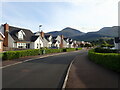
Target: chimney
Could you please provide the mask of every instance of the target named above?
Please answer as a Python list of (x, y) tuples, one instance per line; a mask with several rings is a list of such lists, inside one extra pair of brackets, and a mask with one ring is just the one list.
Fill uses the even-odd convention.
[(8, 32), (9, 30), (9, 26), (6, 22), (6, 24), (4, 24), (4, 32)]
[(64, 37), (65, 36), (61, 35), (61, 39), (60, 48), (63, 48), (63, 41)]
[(5, 47), (8, 47), (8, 34), (9, 30), (9, 26), (6, 22), (6, 24), (4, 24), (4, 34), (5, 38), (3, 44)]
[(44, 32), (42, 31), (41, 30), (40, 34), (43, 39), (44, 37)]

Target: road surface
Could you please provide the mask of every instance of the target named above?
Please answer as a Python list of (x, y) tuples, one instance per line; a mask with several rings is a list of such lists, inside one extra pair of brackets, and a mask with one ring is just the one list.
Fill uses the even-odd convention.
[(3, 79), (2, 83), (3, 88), (61, 88), (63, 84), (66, 74), (68, 67), (72, 60), (82, 52), (82, 49), (81, 51), (73, 52), (71, 52), (64, 54), (53, 56), (48, 57), (44, 58), (37, 59), (30, 61), (15, 65), (9, 67), (3, 68), (3, 73), (2, 77)]
[(66, 88), (89, 88), (87, 89), (92, 88), (94, 88), (94, 90), (100, 90), (97, 88), (103, 88), (103, 89), (104, 90), (104, 88), (109, 88), (107, 89), (108, 90), (110, 89), (111, 90), (110, 88), (114, 88), (113, 90), (120, 90), (120, 74), (115, 72), (113, 72), (113, 71), (103, 67), (103, 66), (96, 64), (88, 59), (87, 52), (88, 51), (86, 51), (81, 54), (83, 55), (79, 55), (74, 61), (70, 70), (70, 71), (67, 83)]

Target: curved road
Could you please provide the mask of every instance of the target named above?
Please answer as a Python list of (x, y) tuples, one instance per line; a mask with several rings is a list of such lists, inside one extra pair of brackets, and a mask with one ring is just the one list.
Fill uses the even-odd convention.
[(66, 75), (67, 69), (71, 61), (83, 51), (81, 50), (82, 51), (72, 52), (71, 52), (64, 54), (53, 56), (51, 56), (44, 58), (37, 59), (30, 61), (15, 65), (8, 67), (2, 69), (3, 75), (2, 79), (3, 78), (2, 84), (3, 88), (61, 88), (64, 81)]

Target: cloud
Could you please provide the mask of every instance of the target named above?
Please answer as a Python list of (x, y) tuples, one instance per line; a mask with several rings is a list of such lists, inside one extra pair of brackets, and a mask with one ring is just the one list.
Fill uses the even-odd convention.
[(103, 27), (108, 26), (112, 26), (117, 25), (118, 16), (117, 7), (118, 0), (76, 0), (68, 0), (70, 1), (65, 0), (63, 3), (62, 0), (59, 0), (59, 2), (45, 2), (47, 3), (41, 2), (36, 2), (38, 3), (32, 2), (12, 3), (4, 2), (3, 5), (3, 19), (2, 23), (7, 22), (13, 25), (23, 27), (32, 29), (33, 31), (37, 31), (38, 29), (39, 24), (43, 24), (42, 29), (46, 32), (52, 31), (61, 30), (66, 27), (72, 27), (78, 29), (79, 29), (84, 32), (96, 31)]

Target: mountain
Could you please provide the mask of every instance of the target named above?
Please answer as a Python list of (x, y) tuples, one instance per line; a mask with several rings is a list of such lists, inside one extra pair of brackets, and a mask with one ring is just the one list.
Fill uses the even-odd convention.
[(104, 35), (115, 37), (116, 37), (118, 33), (118, 26), (115, 26), (111, 27), (104, 27), (95, 33), (99, 34)]
[(80, 35), (71, 37), (72, 39), (79, 40), (87, 41), (96, 40), (102, 38), (112, 38), (118, 36), (117, 33), (118, 35), (118, 30), (119, 26), (114, 26), (112, 27), (104, 27), (99, 30), (100, 31), (94, 32), (90, 32), (83, 34), (85, 35)]
[(98, 34), (95, 32), (89, 32), (83, 35), (81, 35), (70, 37), (73, 39), (80, 41), (89, 41), (96, 40), (102, 38), (111, 38), (111, 36), (104, 35)]
[(60, 31), (48, 32), (50, 34), (54, 36), (61, 35), (63, 35), (67, 37), (71, 37), (79, 35), (83, 35), (84, 33), (76, 29), (75, 29), (68, 27), (66, 28), (64, 28), (64, 29)]
[(96, 40), (102, 38), (112, 38), (118, 36), (117, 33), (118, 35), (118, 27), (120, 26), (115, 26), (111, 27), (104, 27), (99, 30), (100, 31), (94, 32), (90, 32), (86, 33), (79, 31), (79, 30), (68, 27), (62, 30), (63, 31), (58, 31), (50, 32), (48, 33), (54, 36), (61, 35), (65, 35), (63, 36), (69, 37), (76, 40), (80, 40), (81, 41), (82, 40), (87, 41)]

